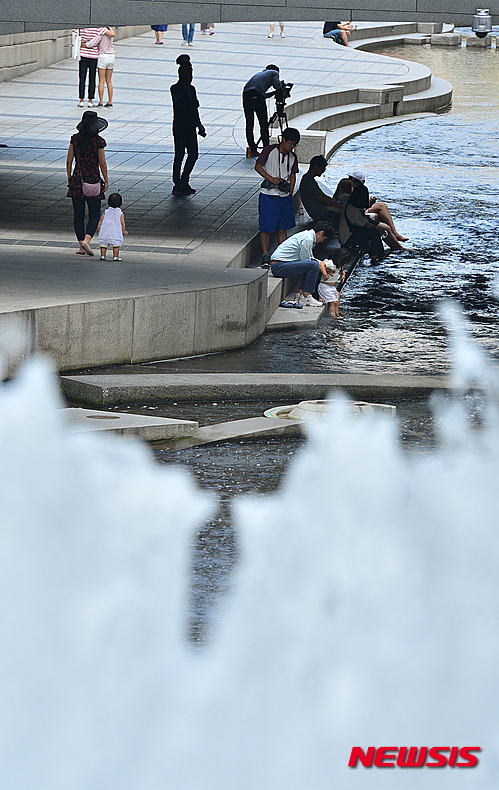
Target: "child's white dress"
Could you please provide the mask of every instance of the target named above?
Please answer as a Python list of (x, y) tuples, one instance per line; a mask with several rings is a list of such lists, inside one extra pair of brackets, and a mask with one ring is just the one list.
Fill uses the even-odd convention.
[[(340, 278), (340, 270), (338, 267), (334, 267), (335, 269), (334, 273), (329, 275), (327, 281), (321, 281), (318, 286), (318, 292), (320, 296), (326, 303), (337, 302), (339, 299), (339, 294), (335, 286)], [(329, 270), (331, 267), (327, 266)]]
[(122, 209), (118, 207), (114, 208), (109, 207), (105, 211), (100, 231), (98, 237), (98, 244), (102, 247), (120, 247), (123, 242), (123, 233), (121, 223)]

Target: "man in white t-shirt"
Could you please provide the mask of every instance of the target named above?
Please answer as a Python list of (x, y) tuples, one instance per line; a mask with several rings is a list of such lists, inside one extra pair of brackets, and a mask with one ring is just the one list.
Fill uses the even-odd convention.
[(278, 243), (282, 243), (287, 238), (287, 230), (295, 227), (295, 222), (292, 197), (295, 185), (298, 168), (298, 160), (293, 150), (300, 140), (300, 134), (298, 130), (293, 128), (288, 128), (283, 131), (281, 143), (265, 147), (255, 163), (255, 170), (264, 180), (261, 185), (259, 199), (259, 221), (260, 239), (262, 251), (262, 266), (268, 268), (270, 261), (270, 257), (268, 253), (271, 233), (277, 232)]

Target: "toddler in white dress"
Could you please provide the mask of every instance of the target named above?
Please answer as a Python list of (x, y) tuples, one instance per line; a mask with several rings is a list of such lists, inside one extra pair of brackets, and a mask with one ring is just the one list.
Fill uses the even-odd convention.
[(322, 277), (321, 281), (318, 286), (318, 292), (320, 297), (325, 303), (329, 305), (329, 316), (334, 317), (339, 317), (339, 307), (340, 295), (336, 286), (341, 284), (344, 280), (345, 274), (341, 267), (345, 257), (344, 251), (340, 250), (337, 259), (336, 263), (330, 259), (325, 259), (323, 262), (325, 270), (321, 267)]
[(121, 208), (122, 202), (122, 196), (118, 193), (112, 193), (108, 199), (108, 207), (103, 213), (99, 222), (98, 229), (98, 241), (101, 253), (100, 260), (106, 260), (107, 247), (112, 247), (113, 251), (113, 261), (121, 261), (120, 254), (120, 248), (123, 242), (123, 236), (129, 233), (126, 231), (124, 215)]

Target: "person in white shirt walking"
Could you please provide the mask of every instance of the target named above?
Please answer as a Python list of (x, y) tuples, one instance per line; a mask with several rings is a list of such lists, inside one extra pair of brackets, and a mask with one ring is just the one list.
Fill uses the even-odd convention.
[(298, 301), (305, 307), (324, 307), (323, 303), (315, 299), (312, 294), (316, 289), (320, 274), (327, 277), (326, 268), (324, 262), (316, 260), (313, 256), (313, 250), (316, 244), (320, 244), (329, 238), (334, 238), (335, 232), (330, 223), (320, 221), (315, 224), (314, 229), (302, 231), (292, 236), (281, 243), (271, 256), (271, 270), (273, 277), (288, 278), (302, 275), (299, 291)]
[(118, 193), (112, 193), (108, 199), (108, 207), (102, 214), (98, 227), (98, 241), (101, 253), (100, 260), (106, 260), (107, 247), (112, 247), (113, 251), (113, 261), (121, 261), (120, 252), (120, 248), (123, 242), (124, 235), (129, 235), (126, 230), (124, 214), (121, 208), (122, 202), (122, 196)]

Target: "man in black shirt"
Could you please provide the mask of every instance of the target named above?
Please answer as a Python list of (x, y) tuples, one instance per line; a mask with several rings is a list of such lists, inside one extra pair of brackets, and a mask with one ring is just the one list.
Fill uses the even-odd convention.
[[(173, 195), (190, 195), (196, 192), (189, 184), (189, 178), (198, 156), (197, 131), (201, 137), (206, 137), (206, 132), (201, 122), (199, 114), (199, 103), (194, 86), (192, 85), (193, 69), (188, 55), (182, 55), (177, 59), (179, 80), (170, 87), (173, 105), (173, 130), (174, 144), (173, 181), (174, 185), (172, 191)], [(187, 157), (181, 174), (181, 168), (185, 153), (187, 151)]]
[[(281, 82), (279, 78), (279, 68), (273, 64), (268, 64), (264, 70), (252, 76), (244, 86), (242, 97), (243, 108), (246, 121), (246, 137), (250, 156), (259, 156), (254, 137), (254, 115), (258, 118), (263, 146), (264, 147), (269, 145), (268, 121), (266, 99), (272, 97), (281, 86)], [(274, 91), (268, 91), (272, 86)]]
[(348, 38), (350, 35), (350, 31), (358, 29), (349, 22), (345, 23), (338, 21), (333, 22), (324, 22), (323, 35), (324, 37), (333, 39), (337, 43), (345, 46), (349, 46), (348, 42)]
[(338, 229), (339, 214), (341, 213), (342, 205), (322, 191), (315, 179), (324, 175), (327, 165), (327, 160), (322, 156), (318, 155), (313, 157), (310, 162), (309, 169), (302, 177), (299, 190), (301, 200), (305, 209), (314, 221), (323, 220), (332, 224), (334, 229)]

